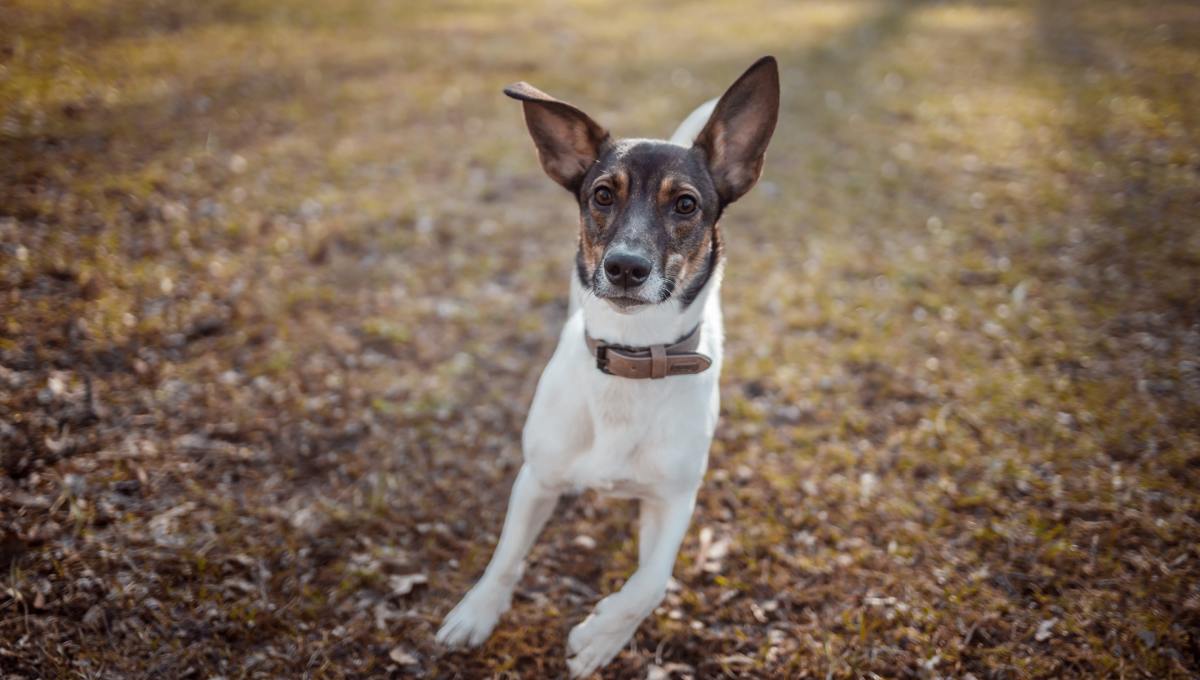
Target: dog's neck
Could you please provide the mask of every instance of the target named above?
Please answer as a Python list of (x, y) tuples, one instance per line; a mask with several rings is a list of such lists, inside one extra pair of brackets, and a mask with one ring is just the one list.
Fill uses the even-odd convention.
[(626, 313), (616, 310), (610, 303), (583, 290), (577, 276), (572, 276), (572, 292), (582, 311), (586, 331), (594, 338), (613, 344), (631, 347), (643, 347), (655, 344), (670, 344), (676, 342), (688, 334), (703, 321), (711, 299), (715, 301), (718, 297), (723, 273), (724, 260), (718, 260), (707, 281), (689, 305), (684, 307), (676, 295), (662, 303), (643, 308), (631, 313)]

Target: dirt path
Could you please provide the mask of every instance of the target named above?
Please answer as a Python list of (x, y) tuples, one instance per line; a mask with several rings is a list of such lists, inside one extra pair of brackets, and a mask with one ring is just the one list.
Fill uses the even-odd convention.
[(541, 175), (505, 84), (522, 78), (584, 107), (621, 135), (661, 135), (764, 52), (783, 65), (784, 107), (763, 183), (723, 219), (730, 250), (724, 295), (729, 337), (721, 423), (708, 479), (667, 600), (603, 677), (644, 678), (656, 666), (679, 677), (1186, 677), (1200, 672), (1200, 492), (1200, 9), (1190, 2), (703, 3), (654, 9), (532, 2), (449, 8), (402, 3), (223, 0), (192, 8), (160, 0), (0, 4), (0, 85), (0, 675), (7, 677), (559, 677), (566, 631), (636, 565), (630, 505), (585, 497), (565, 502), (536, 548), (513, 610), (481, 652), (445, 654), (431, 643), (435, 624), (482, 569), (500, 528), (526, 404), (564, 316), (565, 277), (575, 238), (571, 201)]

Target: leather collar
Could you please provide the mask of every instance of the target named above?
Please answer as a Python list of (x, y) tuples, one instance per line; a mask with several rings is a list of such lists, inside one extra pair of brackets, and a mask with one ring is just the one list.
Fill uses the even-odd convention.
[(596, 367), (603, 373), (620, 377), (635, 379), (659, 379), (669, 376), (701, 373), (712, 364), (711, 357), (695, 352), (700, 342), (700, 325), (698, 324), (693, 330), (673, 345), (658, 344), (645, 347), (629, 347), (611, 344), (594, 338), (585, 330), (585, 341), (591, 354), (596, 358)]

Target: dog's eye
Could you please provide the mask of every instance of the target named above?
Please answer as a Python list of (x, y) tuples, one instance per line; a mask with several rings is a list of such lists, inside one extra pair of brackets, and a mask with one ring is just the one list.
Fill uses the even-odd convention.
[(682, 215), (689, 215), (696, 211), (697, 205), (696, 200), (691, 196), (685, 195), (680, 197), (676, 200), (675, 207), (676, 212)]
[(604, 207), (611, 206), (615, 200), (612, 191), (606, 187), (598, 187), (594, 192), (594, 199), (597, 204)]

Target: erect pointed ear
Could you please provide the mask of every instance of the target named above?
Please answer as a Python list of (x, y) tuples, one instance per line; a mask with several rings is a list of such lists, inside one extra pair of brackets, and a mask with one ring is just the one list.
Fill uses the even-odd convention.
[(520, 82), (505, 88), (505, 94), (523, 102), (525, 121), (537, 149), (539, 160), (545, 172), (559, 184), (576, 194), (585, 174), (598, 157), (602, 146), (610, 134), (586, 114), (575, 107), (552, 97), (525, 82)]
[(752, 188), (761, 174), (765, 152), (777, 122), (780, 92), (777, 62), (773, 57), (767, 56), (760, 59), (735, 81), (720, 99), (704, 128), (695, 139), (694, 144), (705, 152), (709, 171), (715, 183), (719, 197), (724, 204), (732, 203)]

